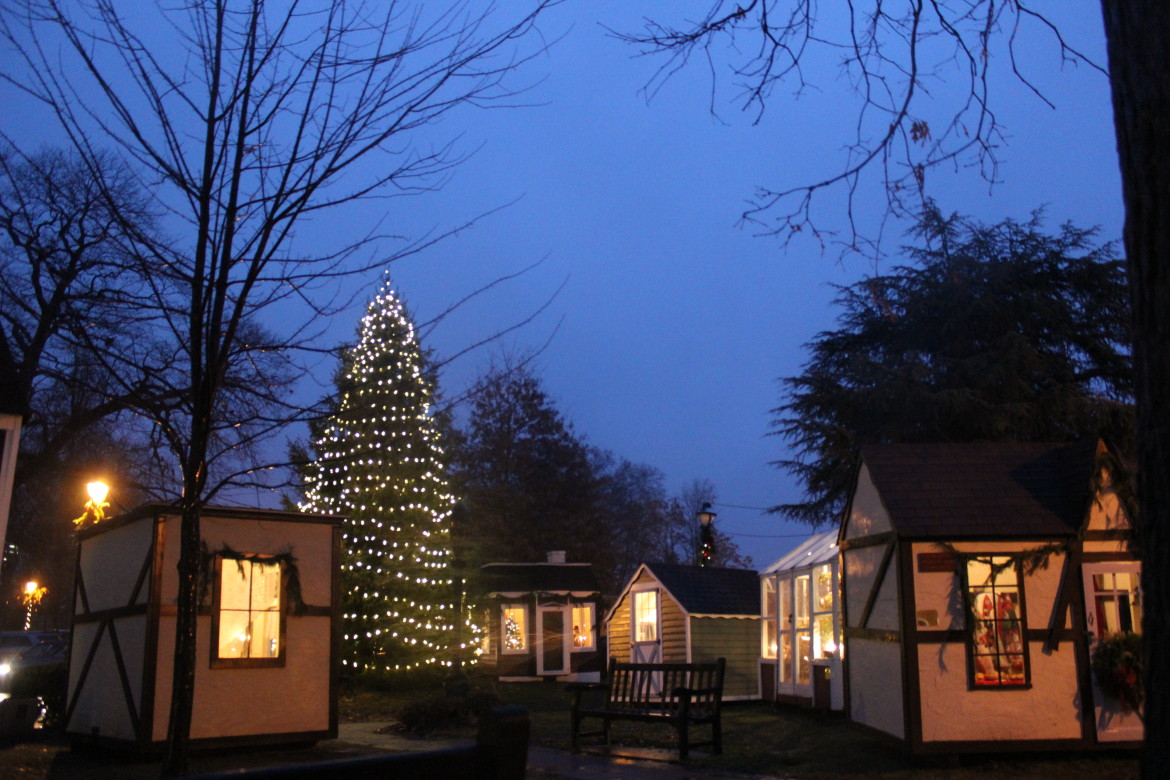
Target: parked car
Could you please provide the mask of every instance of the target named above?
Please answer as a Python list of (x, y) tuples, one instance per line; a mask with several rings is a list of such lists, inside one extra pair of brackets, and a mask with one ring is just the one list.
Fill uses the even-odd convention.
[(38, 722), (48, 726), (57, 724), (64, 713), (68, 675), (68, 633), (62, 634), (50, 634), (43, 640), (0, 663), (0, 698), (9, 698), (17, 702), (32, 702), (34, 707), (32, 713)]
[(58, 642), (68, 645), (68, 632), (34, 631), (1, 631), (0, 636), (0, 664), (8, 662), (12, 660), (23, 652), (43, 642)]
[(55, 639), (40, 642), (40, 643), (24, 650), (12, 659), (0, 663), (0, 680), (10, 679), (16, 676), (24, 669), (66, 663), (68, 647), (66, 642)]

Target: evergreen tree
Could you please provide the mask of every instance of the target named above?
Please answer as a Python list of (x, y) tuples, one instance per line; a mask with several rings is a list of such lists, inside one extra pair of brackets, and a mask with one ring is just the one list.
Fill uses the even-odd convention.
[(314, 442), (315, 459), (305, 470), (305, 510), (345, 515), (342, 558), (343, 664), (354, 671), (385, 672), (451, 662), (457, 643), (458, 594), (451, 570), (451, 516), (454, 500), (446, 479), (437, 426), (429, 411), (433, 389), (412, 323), (387, 281), (360, 323), (358, 344), (343, 355), (342, 368), (337, 377), (337, 408)]
[(819, 334), (809, 345), (812, 355), (800, 376), (783, 379), (787, 398), (776, 411), (775, 429), (798, 451), (795, 458), (777, 463), (804, 484), (805, 501), (776, 508), (784, 515), (815, 524), (836, 519), (851, 482), (859, 445), (870, 442), (1069, 441), (1078, 437), (1102, 435), (1124, 451), (1133, 448), (1132, 386), (1125, 267), (1110, 245), (1096, 246), (1093, 232), (1066, 224), (1053, 236), (1042, 231), (1038, 212), (1027, 224), (1008, 220), (990, 227), (941, 213), (930, 203), (913, 234), (922, 243), (907, 251), (915, 263), (841, 289), (836, 301), (842, 309), (839, 329)]
[(524, 367), (493, 369), (481, 380), (455, 460), (460, 495), (466, 512), (457, 531), (466, 548), (462, 554), (474, 567), (493, 561), (542, 561), (549, 550), (565, 550), (572, 560), (587, 560), (600, 565), (608, 554), (609, 540), (598, 532), (597, 517), (598, 483), (588, 447), (558, 411), (538, 378)]

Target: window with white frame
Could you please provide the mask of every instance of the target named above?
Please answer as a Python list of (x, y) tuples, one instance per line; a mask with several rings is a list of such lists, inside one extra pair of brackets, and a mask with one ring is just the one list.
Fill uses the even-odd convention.
[(826, 563), (813, 569), (813, 652), (816, 659), (834, 658), (838, 650), (837, 631), (838, 630), (834, 608), (837, 595), (832, 563)]
[(761, 601), (762, 609), (761, 622), (762, 630), (761, 657), (768, 659), (776, 659), (778, 647), (776, 591), (776, 580), (772, 577), (766, 577), (761, 582)]
[(785, 577), (780, 580), (779, 587), (779, 623), (778, 628), (780, 636), (779, 653), (780, 658), (779, 671), (780, 682), (786, 683), (791, 682), (793, 675), (793, 614), (792, 581), (790, 577)]
[(658, 642), (658, 591), (651, 590), (633, 593), (633, 642)]
[(808, 685), (811, 679), (812, 641), (810, 627), (810, 577), (808, 574), (795, 577), (794, 607), (796, 634), (795, 638), (796, 650), (796, 684), (801, 685)]
[(501, 651), (506, 654), (511, 653), (523, 653), (528, 651), (527, 609), (525, 605), (504, 605), (502, 609), (501, 622)]
[(594, 650), (596, 646), (595, 635), (595, 606), (591, 604), (573, 605), (571, 610), (572, 640), (572, 651), (579, 651)]

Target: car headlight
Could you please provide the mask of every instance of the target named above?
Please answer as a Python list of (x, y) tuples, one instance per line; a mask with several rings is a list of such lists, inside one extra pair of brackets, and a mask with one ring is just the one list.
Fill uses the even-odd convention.
[(0, 666), (0, 677), (4, 677), (9, 675), (13, 669), (9, 663), (2, 663)]

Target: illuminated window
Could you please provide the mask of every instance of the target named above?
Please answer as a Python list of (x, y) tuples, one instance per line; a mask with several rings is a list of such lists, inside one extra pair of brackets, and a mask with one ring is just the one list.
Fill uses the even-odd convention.
[(815, 597), (814, 612), (832, 612), (834, 601), (834, 594), (832, 570), (832, 564), (825, 564), (814, 569), (815, 583)]
[(836, 592), (832, 564), (825, 564), (814, 569), (813, 634), (813, 659), (827, 659), (835, 657), (839, 648), (837, 636), (837, 620), (833, 610)]
[(796, 636), (797, 654), (797, 668), (796, 683), (799, 685), (807, 685), (810, 683), (811, 671), (811, 642), (809, 632), (798, 632)]
[(216, 556), (217, 578), (216, 608), (213, 621), (213, 667), (248, 666), (278, 666), (284, 664), (282, 563), (261, 558), (236, 559)]
[(761, 657), (774, 660), (777, 656), (777, 629), (776, 625), (777, 615), (776, 592), (776, 579), (768, 577), (762, 580), (761, 601), (762, 605), (762, 632)]
[(572, 651), (594, 650), (596, 646), (594, 638), (595, 634), (594, 627), (595, 621), (593, 604), (573, 606), (571, 612), (572, 628)]
[(965, 587), (969, 616), (968, 645), (972, 686), (979, 688), (1001, 688), (1026, 686), (1029, 681), (1028, 651), (1024, 633), (1025, 622), (1024, 597), (1018, 565), (1007, 556), (984, 556), (968, 558), (965, 569)]
[(796, 664), (796, 677), (795, 681), (797, 685), (808, 685), (811, 679), (812, 639), (810, 628), (810, 609), (811, 605), (810, 578), (809, 574), (795, 577), (794, 597)]
[(1099, 571), (1091, 575), (1090, 603), (1088, 626), (1096, 638), (1105, 638), (1122, 633), (1141, 633), (1140, 584), (1140, 572), (1135, 570)]
[(526, 621), (527, 609), (521, 605), (504, 606), (502, 612), (501, 631), (502, 653), (522, 653), (527, 651), (528, 647), (527, 641), (528, 635)]
[(781, 683), (788, 683), (792, 681), (794, 672), (793, 661), (793, 647), (792, 582), (791, 578), (785, 577), (779, 582), (779, 620), (778, 631), (780, 638), (780, 661), (779, 678)]
[(634, 642), (656, 642), (658, 638), (658, 595), (657, 591), (634, 592)]
[(795, 624), (797, 629), (807, 629), (809, 626), (809, 576), (805, 575), (796, 578), (795, 583), (795, 608), (796, 622)]

